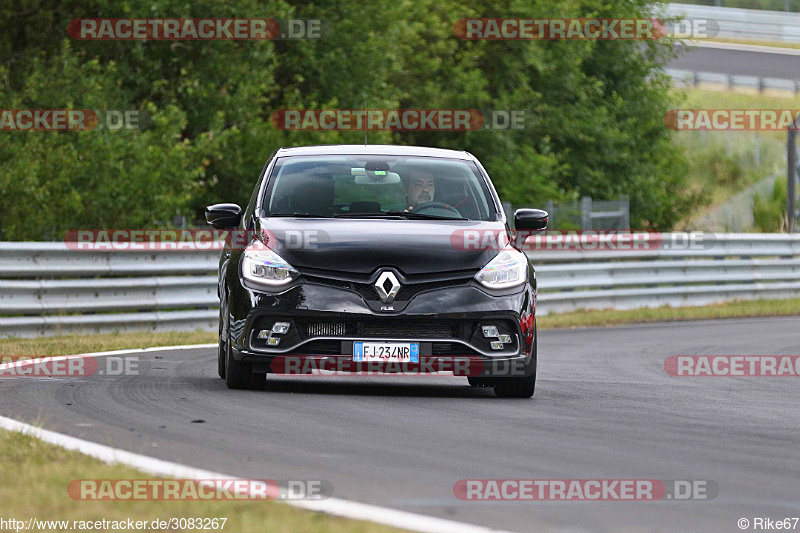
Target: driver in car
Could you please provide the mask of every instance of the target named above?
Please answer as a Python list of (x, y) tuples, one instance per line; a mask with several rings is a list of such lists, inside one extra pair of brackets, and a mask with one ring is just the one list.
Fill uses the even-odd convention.
[(425, 171), (421, 171), (405, 181), (405, 192), (408, 205), (408, 211), (413, 210), (416, 206), (433, 201), (435, 190), (434, 176), (430, 173)]

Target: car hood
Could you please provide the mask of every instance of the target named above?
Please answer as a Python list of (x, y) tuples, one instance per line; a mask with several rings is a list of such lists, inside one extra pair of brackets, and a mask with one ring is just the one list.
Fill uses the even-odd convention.
[(268, 238), (267, 244), (296, 269), (326, 270), (357, 274), (370, 274), (380, 267), (395, 267), (406, 275), (445, 273), (480, 269), (492, 259), (507, 240), (507, 230), (503, 222), (414, 220), (277, 218), (260, 218), (260, 228)]

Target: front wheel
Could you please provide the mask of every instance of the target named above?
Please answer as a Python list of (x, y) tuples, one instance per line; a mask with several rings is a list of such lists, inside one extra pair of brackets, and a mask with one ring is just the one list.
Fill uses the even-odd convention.
[(525, 371), (531, 374), (518, 377), (513, 377), (493, 378), (493, 386), (496, 396), (504, 398), (529, 398), (533, 396), (535, 389), (537, 358), (537, 343), (538, 337), (535, 324), (534, 327), (534, 338), (531, 359)]
[(494, 387), (495, 394), (499, 397), (508, 398), (530, 398), (534, 395), (536, 377), (535, 372), (529, 376), (505, 378), (495, 378)]
[(230, 338), (228, 335), (225, 350), (225, 375), (226, 384), (229, 389), (257, 389), (262, 387), (265, 383), (266, 379), (266, 375), (262, 373), (252, 373), (252, 367), (250, 364), (235, 360), (231, 352), (232, 351)]
[(218, 353), (218, 374), (220, 378), (225, 379), (226, 377), (226, 344), (225, 340), (228, 334), (228, 328), (222, 326), (228, 322), (222, 322), (227, 319), (227, 311), (223, 302), (222, 301), (220, 307), (219, 324)]

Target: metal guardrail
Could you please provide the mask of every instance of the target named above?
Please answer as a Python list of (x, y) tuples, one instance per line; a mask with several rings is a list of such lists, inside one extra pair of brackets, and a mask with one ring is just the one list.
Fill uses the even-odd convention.
[(753, 76), (733, 75), (723, 73), (701, 72), (667, 68), (663, 71), (671, 77), (674, 83), (681, 86), (698, 86), (704, 84), (710, 84), (722, 87), (727, 90), (738, 89), (749, 89), (761, 92), (766, 90), (786, 92), (790, 92), (794, 95), (800, 94), (800, 80), (772, 78), (762, 78)]
[(715, 20), (719, 25), (718, 38), (738, 40), (795, 43), (800, 43), (800, 14), (794, 13), (723, 7), (693, 5), (672, 3), (667, 6), (667, 14), (671, 17), (684, 16), (688, 19), (694, 19)]
[[(216, 330), (218, 314), (216, 283), (217, 251), (133, 251), (85, 252), (68, 250), (63, 243), (0, 243), (0, 337), (149, 330)], [(680, 246), (688, 242), (685, 234), (664, 234), (642, 242), (643, 250), (574, 250), (569, 244), (545, 243), (528, 253), (537, 268), (540, 314), (583, 309), (631, 309), (643, 307), (701, 305), (740, 299), (800, 297), (800, 235), (776, 234), (706, 234), (692, 241), (695, 250)]]

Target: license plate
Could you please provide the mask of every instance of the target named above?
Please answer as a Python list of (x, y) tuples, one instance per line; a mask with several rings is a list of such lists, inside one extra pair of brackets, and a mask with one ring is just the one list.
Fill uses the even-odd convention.
[(353, 351), (353, 361), (359, 361), (406, 362), (419, 363), (419, 343), (379, 342), (354, 342)]

